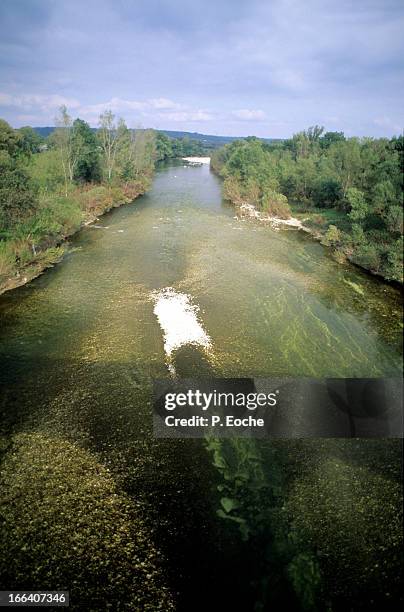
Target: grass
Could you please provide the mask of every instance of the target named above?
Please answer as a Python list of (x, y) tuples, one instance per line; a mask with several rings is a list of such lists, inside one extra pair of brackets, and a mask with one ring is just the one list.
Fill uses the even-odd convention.
[(351, 224), (346, 212), (340, 211), (334, 208), (324, 208), (308, 207), (297, 204), (290, 204), (292, 216), (304, 220), (304, 225), (310, 228), (315, 229), (322, 233), (325, 233), (330, 225), (334, 225), (342, 231), (348, 232), (350, 230)]

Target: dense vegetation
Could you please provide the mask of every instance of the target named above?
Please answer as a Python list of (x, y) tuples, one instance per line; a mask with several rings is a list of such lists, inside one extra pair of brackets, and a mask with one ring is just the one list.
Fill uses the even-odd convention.
[[(198, 132), (190, 132), (174, 130), (160, 130), (161, 133), (170, 138), (170, 140), (176, 140), (178, 139), (186, 142), (192, 140), (200, 144), (206, 151), (216, 149), (241, 138), (238, 137), (202, 134)], [(45, 138), (49, 136), (56, 128), (47, 126), (49, 127), (35, 127), (34, 129), (37, 134)], [(283, 139), (262, 139), (266, 142), (279, 142)]]
[(162, 132), (158, 132), (156, 138), (157, 160), (162, 160), (176, 158), (184, 156), (199, 156), (206, 155), (210, 148), (200, 141), (192, 139), (187, 136), (180, 138), (171, 138)]
[(150, 183), (156, 157), (155, 133), (150, 130), (133, 131), (128, 129), (123, 120), (117, 121), (110, 111), (101, 114), (97, 131), (92, 130), (86, 122), (80, 119), (72, 120), (63, 106), (57, 121), (58, 126), (45, 141), (29, 126), (14, 131), (5, 121), (0, 120), (0, 284), (2, 288), (15, 284), (22, 270), (29, 279), (61, 255), (63, 248), (59, 246), (63, 239), (73, 233), (86, 221), (93, 219), (112, 207), (131, 201), (146, 190)]
[(212, 168), (224, 178), (224, 196), (235, 204), (248, 203), (274, 216), (288, 218), (292, 212), (307, 219), (305, 223), (318, 231), (324, 243), (332, 247), (337, 260), (349, 260), (389, 280), (403, 282), (403, 212), (402, 203), (404, 138), (380, 139), (347, 138), (340, 132), (323, 132), (323, 128), (315, 126), (280, 143), (268, 144), (253, 137), (229, 144), (215, 152), (212, 157)]

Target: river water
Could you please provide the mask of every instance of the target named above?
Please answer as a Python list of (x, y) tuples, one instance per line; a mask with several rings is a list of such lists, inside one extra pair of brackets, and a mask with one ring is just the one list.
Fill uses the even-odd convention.
[[(150, 192), (131, 204), (103, 216), (95, 225), (86, 227), (73, 239), (71, 251), (60, 264), (31, 283), (0, 297), (1, 337), (2, 427), (5, 438), (17, 430), (38, 430), (63, 437), (88, 449), (110, 468), (120, 485), (131, 494), (141, 490), (144, 498), (153, 499), (161, 535), (164, 531), (170, 555), (180, 535), (172, 517), (180, 517), (183, 538), (178, 572), (186, 575), (187, 535), (192, 534), (192, 547), (202, 547), (210, 527), (208, 493), (214, 475), (201, 441), (153, 441), (151, 433), (150, 380), (168, 376), (171, 367), (181, 376), (210, 374), (219, 377), (283, 376), (376, 377), (401, 375), (401, 305), (399, 291), (347, 265), (337, 264), (323, 246), (297, 230), (274, 231), (260, 222), (236, 219), (233, 207), (222, 201), (220, 181), (206, 165), (195, 167), (176, 163), (159, 167)], [(187, 332), (181, 325), (181, 316), (186, 316)], [(162, 528), (161, 512), (168, 517)]]

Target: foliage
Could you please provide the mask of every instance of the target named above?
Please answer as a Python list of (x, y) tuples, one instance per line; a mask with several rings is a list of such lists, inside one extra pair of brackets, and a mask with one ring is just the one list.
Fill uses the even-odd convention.
[(208, 438), (207, 445), (220, 478), (218, 486), (218, 516), (239, 530), (241, 537), (249, 540), (249, 547), (261, 561), (255, 568), (263, 573), (255, 579), (257, 609), (271, 609), (271, 593), (285, 575), (298, 596), (302, 610), (363, 610), (399, 600), (400, 588), (402, 501), (400, 465), (401, 448), (398, 440), (265, 440)]
[(204, 145), (201, 141), (190, 138), (186, 136), (179, 138), (172, 138), (161, 132), (156, 132), (155, 140), (156, 150), (155, 155), (156, 161), (160, 161), (172, 158), (179, 158), (189, 156), (197, 156), (206, 155), (207, 152), (210, 152), (210, 148)]
[(99, 182), (101, 179), (101, 169), (100, 156), (97, 144), (96, 136), (88, 124), (84, 121), (78, 118), (73, 122), (73, 141), (72, 146), (73, 150), (73, 154), (77, 153), (77, 161), (75, 165), (73, 177), (75, 181), (85, 182)]
[(28, 154), (32, 154), (37, 153), (41, 150), (41, 146), (43, 143), (43, 139), (31, 126), (25, 126), (18, 129), (18, 133), (20, 134), (21, 138), (21, 146), (24, 151)]
[(29, 175), (26, 168), (26, 161), (24, 144), (21, 135), (14, 130), (4, 121), (0, 119), (0, 238), (3, 231), (9, 229), (24, 218), (32, 214), (37, 205), (37, 192), (35, 186), (30, 179)]
[[(224, 178), (224, 197), (237, 204), (246, 201), (281, 217), (292, 206), (295, 214), (299, 215), (299, 211), (308, 213), (307, 225), (314, 226), (325, 234), (323, 242), (333, 247), (339, 259), (348, 258), (359, 265), (388, 279), (403, 282), (403, 261), (400, 247), (403, 234), (403, 137), (389, 139), (347, 138), (340, 132), (328, 132), (324, 134), (322, 127), (314, 126), (295, 135), (290, 139), (277, 144), (266, 143), (253, 139), (232, 142), (213, 153), (211, 165), (213, 170)], [(287, 199), (279, 211), (279, 194)], [(336, 227), (328, 233), (329, 225)]]
[(101, 129), (97, 135), (85, 121), (78, 118), (73, 121), (63, 105), (57, 118), (57, 126), (48, 139), (47, 148), (42, 147), (35, 131), (28, 127), (14, 130), (4, 121), (0, 119), (0, 275), (2, 283), (14, 275), (18, 277), (20, 269), (29, 264), (38, 265), (57, 255), (51, 250), (66, 237), (78, 230), (84, 219), (92, 218), (115, 206), (131, 201), (146, 191), (149, 186), (156, 156), (155, 147), (155, 133), (151, 130), (129, 130), (122, 119), (116, 123), (112, 113), (108, 111), (100, 117)]
[(224, 187), (223, 194), (225, 198), (236, 204), (247, 203), (267, 212), (271, 215), (286, 218), (290, 217), (290, 211), (287, 198), (279, 192), (280, 187), (276, 174), (276, 168), (264, 144), (256, 138), (250, 138), (245, 141), (236, 141), (215, 152), (212, 156), (212, 168), (224, 177)]

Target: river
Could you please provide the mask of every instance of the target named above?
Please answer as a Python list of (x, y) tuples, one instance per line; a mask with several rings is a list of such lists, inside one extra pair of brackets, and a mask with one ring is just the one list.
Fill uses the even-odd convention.
[[(280, 376), (377, 377), (401, 375), (401, 304), (399, 290), (365, 274), (350, 265), (337, 264), (324, 247), (296, 229), (276, 231), (256, 221), (235, 219), (234, 208), (221, 199), (221, 183), (207, 165), (195, 166), (173, 163), (159, 167), (150, 192), (132, 203), (103, 216), (95, 225), (86, 227), (72, 241), (72, 249), (62, 262), (29, 284), (0, 297), (1, 337), (2, 429), (5, 440), (15, 431), (28, 430), (58, 435), (87, 449), (107, 465), (122, 489), (152, 502), (156, 512), (157, 535), (168, 555), (178, 554), (173, 575), (177, 573), (179, 589), (189, 577), (190, 548), (200, 550), (200, 559), (195, 567), (211, 577), (206, 564), (217, 568), (208, 551), (209, 534), (221, 529), (210, 516), (209, 490), (216, 475), (201, 441), (153, 441), (151, 431), (150, 380), (167, 377), (172, 366), (180, 376), (207, 374), (222, 377)], [(165, 290), (184, 301), (199, 329), (174, 339), (171, 350), (167, 343), (169, 319), (165, 329), (155, 307)], [(196, 338), (196, 346), (187, 345), (187, 339)], [(230, 558), (231, 545), (221, 560)], [(241, 595), (233, 584), (235, 599)]]

